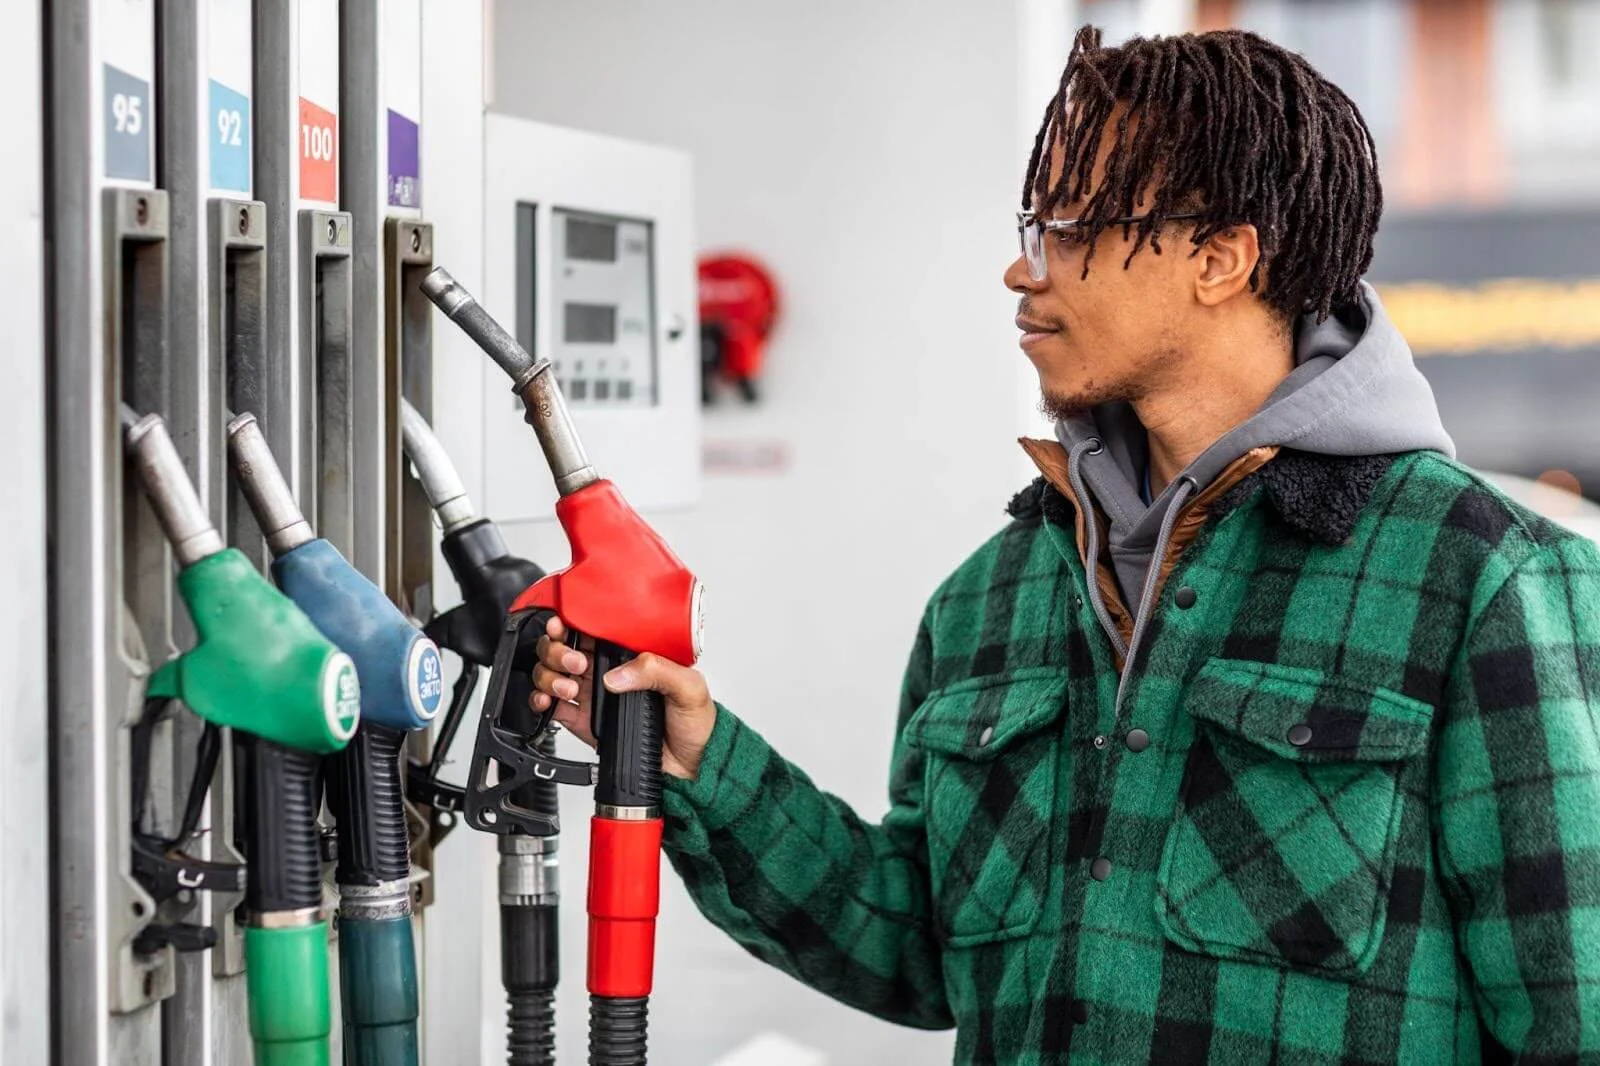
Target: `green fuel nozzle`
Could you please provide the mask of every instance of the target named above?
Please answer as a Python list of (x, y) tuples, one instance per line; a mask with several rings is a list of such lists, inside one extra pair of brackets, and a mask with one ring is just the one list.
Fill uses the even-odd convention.
[(299, 750), (322, 753), (339, 750), (351, 739), (359, 720), (360, 692), (354, 661), (319, 632), (303, 612), (273, 586), (237, 550), (226, 548), (205, 512), (159, 415), (139, 417), (124, 409), (125, 444), (147, 496), (174, 551), (180, 570), (176, 581), (200, 639), (193, 648), (158, 668), (149, 681), (149, 697), (180, 699), (204, 720)]
[[(199, 636), (195, 647), (155, 670), (147, 688), (147, 713), (151, 702), (179, 698), (206, 722), (213, 750), (218, 726), (234, 728), (236, 765), (247, 862), (245, 950), (250, 1023), (257, 1066), (325, 1066), (330, 1060), (328, 1040), (332, 1027), (317, 825), (319, 756), (341, 750), (353, 737), (360, 718), (360, 688), (355, 664), (236, 550), (226, 548), (205, 513), (159, 416), (139, 416), (123, 407), (124, 444), (180, 566), (177, 583)], [(189, 807), (197, 816), (198, 804), (192, 787)], [(216, 756), (202, 753), (202, 768)]]

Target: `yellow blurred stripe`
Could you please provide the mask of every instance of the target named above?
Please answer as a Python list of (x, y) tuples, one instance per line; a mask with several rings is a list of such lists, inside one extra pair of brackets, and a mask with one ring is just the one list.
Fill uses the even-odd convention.
[(1473, 285), (1450, 286), (1423, 282), (1376, 285), (1388, 313), (1417, 356), (1483, 353), (1533, 347), (1575, 348), (1600, 345), (1600, 279), (1573, 282), (1510, 278)]

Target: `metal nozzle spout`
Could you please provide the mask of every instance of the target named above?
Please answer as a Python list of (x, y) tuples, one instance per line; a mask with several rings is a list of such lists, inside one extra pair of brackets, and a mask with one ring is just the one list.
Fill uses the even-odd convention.
[(231, 419), (227, 427), (228, 448), (232, 466), (244, 494), (274, 556), (279, 556), (314, 539), (315, 534), (301, 512), (253, 414), (246, 413)]
[(160, 416), (151, 414), (140, 417), (126, 404), (121, 404), (120, 414), (125, 449), (131, 454), (148, 499), (181, 567), (185, 568), (224, 549), (224, 542), (211, 523)]
[(511, 378), (514, 392), (523, 398), (527, 420), (536, 432), (560, 494), (565, 496), (599, 479), (583, 449), (548, 360), (535, 360), (445, 269), (436, 266), (420, 283), (421, 292), (454, 322)]
[(425, 276), (420, 285), (423, 294), (467, 333), (514, 382), (519, 382), (537, 363), (504, 328), (478, 304), (475, 298), (442, 267), (436, 267)]
[(410, 403), (401, 398), (402, 445), (414, 468), (422, 488), (446, 533), (473, 521), (478, 517), (461, 479), (448, 454), (428, 423)]

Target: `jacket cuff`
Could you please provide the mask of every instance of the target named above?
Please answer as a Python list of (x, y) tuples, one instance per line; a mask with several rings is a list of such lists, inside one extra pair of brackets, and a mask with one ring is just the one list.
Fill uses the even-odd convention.
[(666, 820), (664, 845), (670, 849), (697, 850), (696, 843), (703, 840), (705, 832), (721, 829), (737, 820), (755, 800), (763, 774), (774, 752), (764, 739), (720, 704), (716, 704), (716, 718), (695, 779), (685, 779), (663, 775), (663, 812)]

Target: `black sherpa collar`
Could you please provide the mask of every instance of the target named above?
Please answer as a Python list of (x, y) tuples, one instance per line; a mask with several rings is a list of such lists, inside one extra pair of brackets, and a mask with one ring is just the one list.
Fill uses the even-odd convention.
[[(1295, 531), (1316, 542), (1336, 546), (1348, 540), (1374, 489), (1396, 456), (1388, 455), (1345, 457), (1318, 455), (1283, 447), (1275, 457), (1218, 498), (1210, 509), (1213, 516), (1227, 513), (1261, 490), (1278, 516)], [(1042, 476), (1014, 496), (1006, 510), (1014, 519), (1041, 516), (1068, 529), (1075, 528), (1074, 506)]]

